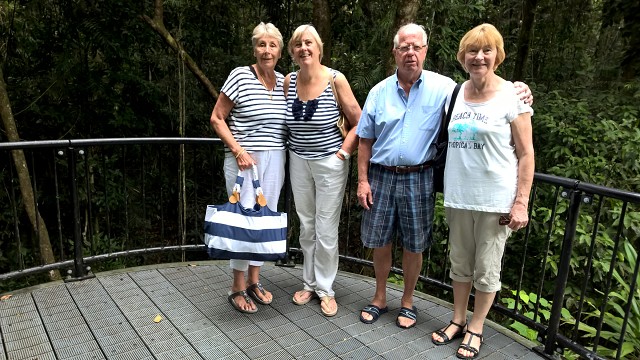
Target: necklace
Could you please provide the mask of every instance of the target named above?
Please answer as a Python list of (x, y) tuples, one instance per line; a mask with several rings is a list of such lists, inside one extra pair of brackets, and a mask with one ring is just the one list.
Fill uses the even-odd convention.
[(266, 83), (266, 82), (262, 76), (260, 75), (259, 71), (256, 70), (256, 74), (258, 75), (258, 79), (268, 92), (268, 93), (269, 100), (272, 100), (272, 95), (273, 89), (269, 89), (269, 88)]

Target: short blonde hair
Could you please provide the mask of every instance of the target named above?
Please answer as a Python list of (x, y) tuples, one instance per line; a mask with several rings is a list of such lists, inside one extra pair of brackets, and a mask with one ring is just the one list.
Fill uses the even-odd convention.
[(295, 30), (290, 39), (288, 43), (288, 51), (291, 57), (294, 57), (293, 51), (296, 43), (300, 40), (305, 32), (308, 32), (317, 44), (319, 49), (320, 54), (320, 62), (323, 57), (323, 43), (321, 39), (319, 34), (313, 25), (309, 24), (304, 24), (306, 25), (301, 25)]
[(254, 49), (259, 39), (266, 36), (275, 38), (278, 42), (281, 52), (284, 46), (283, 36), (280, 31), (271, 23), (266, 23), (262, 22), (256, 26), (253, 31), (252, 39), (252, 45)]
[(504, 43), (503, 38), (499, 31), (491, 24), (486, 23), (477, 26), (467, 32), (461, 40), (459, 45), (459, 49), (457, 55), (457, 59), (464, 69), (467, 70), (464, 63), (465, 54), (471, 46), (479, 47), (490, 46), (495, 48), (497, 52), (496, 59), (493, 70), (495, 71), (504, 60), (506, 56), (504, 49)]

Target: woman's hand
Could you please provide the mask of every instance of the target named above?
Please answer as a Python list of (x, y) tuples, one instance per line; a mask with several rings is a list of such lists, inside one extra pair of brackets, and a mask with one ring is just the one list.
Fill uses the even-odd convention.
[(242, 170), (250, 169), (254, 164), (257, 165), (257, 163), (252, 157), (245, 149), (241, 148), (241, 149), (238, 153), (233, 155), (236, 157), (237, 164), (239, 169)]
[(512, 207), (510, 213), (510, 217), (511, 217), (510, 221), (508, 225), (512, 230), (517, 231), (527, 226), (529, 219), (528, 220), (527, 206), (520, 203), (515, 203)]

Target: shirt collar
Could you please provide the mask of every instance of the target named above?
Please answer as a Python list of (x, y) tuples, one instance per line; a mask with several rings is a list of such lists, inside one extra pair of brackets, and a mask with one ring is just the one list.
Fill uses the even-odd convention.
[[(414, 84), (415, 86), (420, 87), (423, 82), (424, 82), (425, 72), (424, 70), (421, 70), (421, 73), (419, 77), (415, 83)], [(396, 87), (400, 89), (400, 87), (398, 77), (398, 72), (397, 67), (393, 76), (395, 81)]]

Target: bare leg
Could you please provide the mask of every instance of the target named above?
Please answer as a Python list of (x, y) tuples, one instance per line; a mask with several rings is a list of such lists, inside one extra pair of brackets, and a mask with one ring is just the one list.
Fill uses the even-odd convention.
[[(374, 297), (370, 304), (383, 308), (387, 306), (386, 299), (386, 290), (387, 280), (391, 268), (392, 256), (391, 252), (392, 244), (389, 244), (380, 248), (375, 248), (373, 254), (373, 259), (376, 282), (376, 288)], [(371, 320), (373, 316), (365, 312), (361, 312), (362, 317), (367, 320)]]
[[(249, 265), (248, 272), (248, 283), (251, 285), (259, 283), (259, 274), (261, 267), (262, 266), (257, 266)], [(273, 297), (271, 293), (265, 289), (265, 294), (263, 295), (260, 291), (256, 291), (255, 294), (262, 300), (266, 302), (270, 302), (271, 301)]]
[[(464, 325), (466, 324), (466, 316), (468, 305), (468, 301), (472, 286), (472, 282), (464, 282), (452, 281), (453, 292), (454, 296), (454, 311), (452, 321), (457, 324)], [(462, 330), (455, 326), (449, 326), (445, 332), (446, 335), (451, 339), (455, 333)], [(432, 338), (441, 343), (444, 339), (435, 333), (432, 333)]]
[[(403, 263), (402, 263), (404, 282), (404, 291), (401, 300), (401, 306), (410, 309), (413, 307), (413, 297), (420, 271), (422, 267), (422, 253), (413, 253), (404, 249), (403, 254)], [(397, 320), (402, 327), (407, 327), (416, 322), (410, 318), (401, 317)]]
[[(495, 297), (495, 292), (483, 292), (476, 289), (473, 315), (467, 329), (470, 331), (479, 334), (483, 334), (483, 326), (488, 313)], [(474, 337), (470, 346), (479, 349), (480, 345), (480, 340), (478, 337)], [(466, 357), (473, 356), (471, 352), (459, 348), (458, 353)], [(471, 335), (467, 333), (462, 343), (466, 343)]]
[[(246, 289), (246, 285), (244, 271), (237, 270), (233, 269), (233, 273), (234, 277), (232, 287), (231, 289), (233, 293), (244, 290)], [(248, 304), (245, 300), (243, 296), (236, 296), (234, 299), (237, 304), (241, 308), (245, 310), (252, 310), (256, 308), (254, 303), (252, 302)]]

